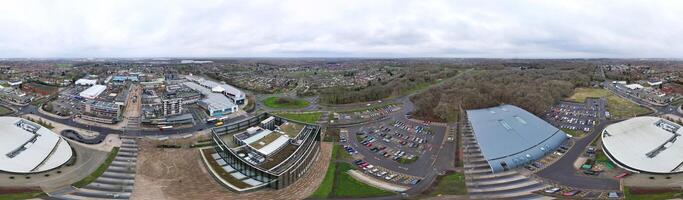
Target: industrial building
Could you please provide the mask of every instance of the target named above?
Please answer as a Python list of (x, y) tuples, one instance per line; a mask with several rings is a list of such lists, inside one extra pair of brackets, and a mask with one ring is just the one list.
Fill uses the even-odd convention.
[(479, 147), (484, 158), (494, 173), (508, 170), (529, 164), (552, 152), (561, 145), (568, 138), (567, 134), (538, 117), (518, 107), (511, 105), (502, 105), (495, 107), (472, 110), (467, 110), (467, 117), (469, 124), (472, 128), (474, 137)]
[(683, 142), (677, 140), (682, 139), (683, 131), (680, 125), (658, 117), (645, 116), (643, 117), (637, 117), (607, 126), (602, 132), (602, 138), (603, 150), (611, 161), (624, 169), (636, 172), (641, 172), (659, 174), (683, 173)]
[(223, 84), (208, 80), (193, 75), (189, 75), (185, 77), (188, 80), (196, 83), (206, 88), (211, 90), (212, 92), (219, 93), (223, 94), (231, 99), (236, 105), (241, 105), (245, 103), (245, 93), (238, 89), (232, 86), (227, 84)]
[[(216, 145), (215, 152), (210, 159), (215, 159), (222, 167), (232, 177), (225, 186), (231, 189), (241, 192), (264, 188), (281, 189), (290, 185), (305, 175), (311, 165), (319, 154), (321, 131), (318, 125), (290, 122), (285, 119), (265, 113), (247, 119), (224, 126), (212, 129), (212, 139)], [(234, 185), (247, 185), (247, 187), (238, 187)]]
[(79, 96), (84, 98), (87, 99), (94, 99), (96, 98), (103, 92), (107, 89), (107, 86), (103, 85), (94, 85), (90, 87), (79, 93)]
[(198, 103), (200, 106), (207, 110), (209, 116), (216, 117), (220, 117), (237, 111), (238, 108), (236, 104), (226, 96), (220, 93), (214, 93), (209, 89), (194, 82), (185, 82), (184, 85), (204, 95), (204, 99), (200, 100)]
[(0, 156), (0, 171), (12, 173), (19, 173), (21, 174), (42, 172), (54, 169), (63, 165), (72, 160), (73, 152), (68, 142), (60, 136), (46, 128), (27, 120), (15, 117), (0, 117), (0, 152), (3, 156)]
[(86, 79), (82, 78), (84, 79), (79, 79), (74, 83), (77, 85), (85, 86), (89, 85), (93, 85), (97, 84), (97, 79)]

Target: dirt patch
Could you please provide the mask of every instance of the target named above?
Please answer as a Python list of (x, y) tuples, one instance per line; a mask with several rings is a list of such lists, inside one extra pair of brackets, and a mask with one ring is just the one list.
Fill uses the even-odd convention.
[(139, 150), (135, 188), (132, 195), (132, 199), (303, 199), (307, 197), (318, 187), (324, 176), (331, 152), (332, 145), (328, 143), (323, 143), (320, 155), (304, 178), (284, 189), (280, 190), (265, 189), (249, 193), (239, 194), (231, 191), (221, 186), (212, 179), (201, 162), (200, 154), (198, 149), (192, 148), (164, 149), (155, 147), (159, 142), (148, 140), (140, 140), (139, 145)]

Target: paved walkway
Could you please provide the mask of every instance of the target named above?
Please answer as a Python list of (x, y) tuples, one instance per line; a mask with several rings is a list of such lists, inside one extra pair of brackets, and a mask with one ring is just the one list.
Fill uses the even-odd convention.
[(347, 173), (357, 180), (381, 189), (391, 191), (403, 192), (409, 189), (409, 187), (402, 186), (393, 184), (383, 181), (376, 180), (375, 178), (369, 177), (365, 174), (356, 170), (351, 170), (347, 172)]

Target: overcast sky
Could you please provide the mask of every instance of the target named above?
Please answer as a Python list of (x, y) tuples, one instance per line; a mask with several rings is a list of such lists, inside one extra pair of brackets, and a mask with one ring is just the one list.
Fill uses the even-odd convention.
[(553, 1), (432, 1), (426, 0), (404, 1), (345, 0), (335, 1), (322, 0), (302, 1), (171, 1), (167, 0), (103, 1), (53, 1), (9, 0), (0, 2), (0, 57), (490, 57), (523, 58), (635, 57), (683, 58), (683, 1)]

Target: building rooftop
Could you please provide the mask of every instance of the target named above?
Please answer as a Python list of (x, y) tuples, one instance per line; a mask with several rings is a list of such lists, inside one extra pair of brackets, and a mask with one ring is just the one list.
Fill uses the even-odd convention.
[(604, 146), (610, 156), (610, 159), (615, 159), (617, 164), (631, 170), (642, 171), (654, 173), (670, 173), (683, 172), (683, 140), (681, 126), (669, 121), (655, 117), (646, 116), (633, 118), (607, 126), (603, 131), (602, 140)]
[(79, 96), (89, 99), (93, 99), (97, 97), (103, 92), (106, 90), (107, 86), (103, 85), (94, 85), (79, 93)]
[(0, 147), (0, 171), (16, 173), (32, 173), (50, 170), (62, 165), (68, 161), (72, 156), (72, 151), (67, 141), (51, 131), (37, 124), (24, 119), (13, 117), (0, 117)]
[(503, 105), (501, 106), (467, 111), (468, 118), (472, 126), (475, 138), (479, 145), (482, 153), (484, 157), (494, 169), (500, 164), (491, 162), (495, 160), (500, 160), (509, 166), (524, 163), (542, 156), (556, 147), (567, 138), (566, 134), (557, 128), (536, 116), (518, 107), (511, 105)]
[(235, 106), (237, 106), (233, 103), (234, 102), (225, 96), (225, 95), (217, 93), (213, 93), (211, 90), (196, 83), (192, 82), (184, 82), (184, 86), (185, 85), (190, 88), (201, 93), (205, 96), (204, 102), (208, 105), (210, 109), (220, 110), (224, 110), (227, 108), (231, 108)]

